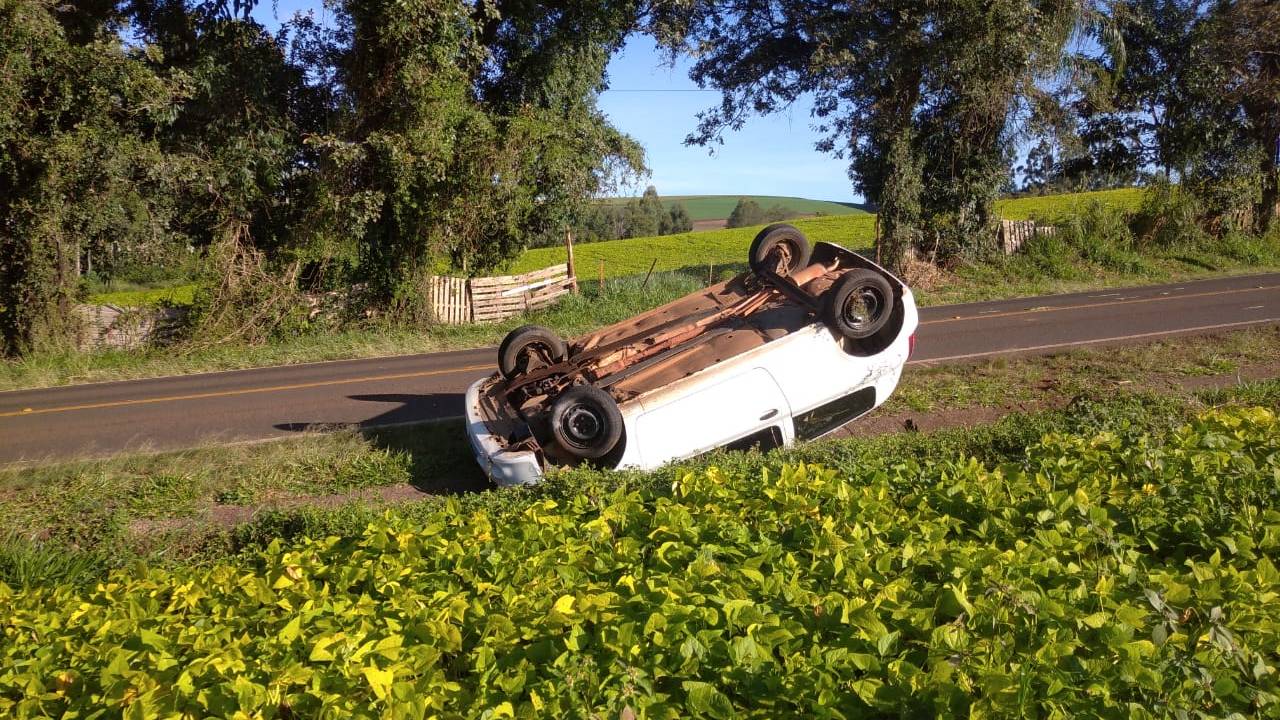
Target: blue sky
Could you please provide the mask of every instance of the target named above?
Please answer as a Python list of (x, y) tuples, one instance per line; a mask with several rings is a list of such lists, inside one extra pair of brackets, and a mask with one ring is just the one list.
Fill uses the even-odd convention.
[(645, 147), (652, 175), (649, 181), (664, 195), (711, 194), (753, 194), (793, 196), (842, 201), (856, 201), (846, 171), (848, 163), (816, 151), (813, 146), (820, 136), (811, 129), (810, 104), (805, 98), (780, 114), (751, 118), (741, 130), (724, 135), (724, 144), (716, 146), (712, 155), (707, 148), (683, 145), (684, 138), (696, 127), (696, 113), (720, 102), (717, 91), (700, 91), (688, 77), (688, 64), (666, 65), (649, 37), (633, 36), (609, 66), (610, 89), (601, 95), (599, 105), (617, 127), (631, 135)]
[[(652, 175), (628, 191), (637, 195), (650, 183), (663, 195), (718, 194), (782, 195), (841, 201), (861, 201), (854, 194), (846, 173), (847, 163), (813, 149), (820, 136), (811, 129), (810, 102), (804, 99), (782, 113), (750, 119), (742, 130), (725, 135), (724, 142), (709, 153), (708, 148), (684, 146), (684, 138), (696, 127), (696, 114), (720, 101), (715, 91), (700, 91), (687, 76), (687, 64), (667, 67), (649, 37), (633, 36), (608, 67), (610, 89), (601, 95), (599, 105), (617, 127), (632, 136), (644, 146)], [(323, 11), (318, 0), (280, 0), (260, 3), (254, 13), (261, 23), (274, 29), (297, 10)]]

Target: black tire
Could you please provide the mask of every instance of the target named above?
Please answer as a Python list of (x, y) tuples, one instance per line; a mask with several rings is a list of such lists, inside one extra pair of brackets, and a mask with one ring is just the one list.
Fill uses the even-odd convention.
[(752, 243), (749, 252), (749, 264), (752, 271), (759, 274), (765, 268), (773, 270), (779, 275), (786, 276), (808, 265), (812, 250), (809, 242), (802, 232), (793, 226), (785, 223), (776, 223), (766, 227), (757, 234)]
[(568, 351), (566, 343), (551, 329), (534, 325), (526, 325), (511, 331), (504, 339), (499, 347), (498, 356), (499, 370), (503, 377), (509, 380), (522, 375), (530, 369), (530, 365), (535, 362), (547, 365), (558, 363), (567, 359)]
[(582, 385), (571, 388), (560, 395), (553, 404), (550, 415), (550, 424), (552, 433), (560, 447), (574, 457), (591, 460), (606, 456), (619, 443), (623, 430), (623, 419), (618, 405), (608, 393), (594, 386)]
[(887, 325), (894, 310), (895, 298), (891, 285), (884, 277), (869, 269), (855, 269), (843, 275), (824, 293), (823, 319), (836, 335), (854, 341), (862, 341), (875, 336)]

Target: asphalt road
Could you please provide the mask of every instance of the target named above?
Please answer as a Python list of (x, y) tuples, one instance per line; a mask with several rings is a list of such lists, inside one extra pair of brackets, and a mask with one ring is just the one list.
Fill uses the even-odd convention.
[[(494, 348), (452, 352), (317, 363), (131, 381), (0, 392), (0, 463), (100, 455), (134, 449), (172, 449), (204, 443), (264, 439), (337, 426), (371, 427), (461, 415), (465, 388), (474, 380), (494, 371)], [(923, 308), (916, 351), (910, 364), (957, 362), (995, 355), (1051, 353), (1079, 346), (1135, 342), (1179, 334), (1202, 334), (1280, 322), (1280, 273), (1126, 289)]]

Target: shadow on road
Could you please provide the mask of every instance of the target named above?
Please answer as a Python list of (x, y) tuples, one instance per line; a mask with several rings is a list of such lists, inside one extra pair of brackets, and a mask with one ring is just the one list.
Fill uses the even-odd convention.
[(330, 432), (338, 430), (355, 430), (377, 448), (408, 455), (412, 487), (422, 492), (432, 494), (450, 494), (485, 490), (492, 487), (475, 462), (466, 437), (464, 423), (460, 417), (463, 410), (463, 395), (459, 393), (433, 393), (429, 394), (381, 394), (348, 396), (353, 400), (394, 404), (393, 408), (358, 423), (339, 423), (319, 421), (275, 424), (276, 429), (294, 432)]

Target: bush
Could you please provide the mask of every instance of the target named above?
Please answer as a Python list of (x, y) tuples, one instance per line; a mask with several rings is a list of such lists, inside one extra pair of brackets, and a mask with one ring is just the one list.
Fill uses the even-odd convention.
[(1173, 431), (1050, 435), (1026, 451), (1026, 466), (991, 466), (959, 456), (941, 461), (884, 458), (869, 471), (844, 473), (802, 464), (750, 473), (690, 471), (666, 486), (550, 496), (508, 512), (468, 510), (454, 499), (414, 521), (379, 519), (354, 537), (314, 539), (289, 548), (276, 543), (244, 563), (170, 571), (132, 569), (86, 590), (65, 586), (14, 593), (1, 585), (0, 712), (15, 717), (77, 713), (302, 716), (795, 716), (1157, 717), (1273, 713), (1277, 706), (1280, 574), (1273, 563), (1279, 532), (1280, 423), (1272, 412), (1257, 408), (1209, 412)]
[(1038, 234), (1024, 242), (1020, 253), (1010, 260), (1014, 262), (1029, 262), (1033, 269), (1032, 274), (1046, 276), (1051, 278), (1069, 280), (1083, 278), (1080, 266), (1078, 250), (1060, 233)]
[(1140, 256), (1134, 249), (1135, 239), (1129, 225), (1128, 215), (1121, 209), (1106, 205), (1097, 200), (1092, 200), (1076, 215), (1072, 216), (1059, 230), (1065, 243), (1077, 249), (1081, 258), (1111, 271), (1133, 274), (1140, 274), (1147, 269)]
[(1194, 195), (1182, 187), (1162, 181), (1152, 185), (1143, 196), (1143, 201), (1134, 221), (1134, 229), (1140, 245), (1164, 248), (1201, 246), (1208, 237), (1201, 224), (1204, 214), (1203, 206)]
[(1211, 249), (1215, 252), (1243, 264), (1252, 265), (1259, 265), (1280, 263), (1280, 245), (1275, 237), (1258, 236), (1235, 230), (1229, 230), (1211, 243)]

